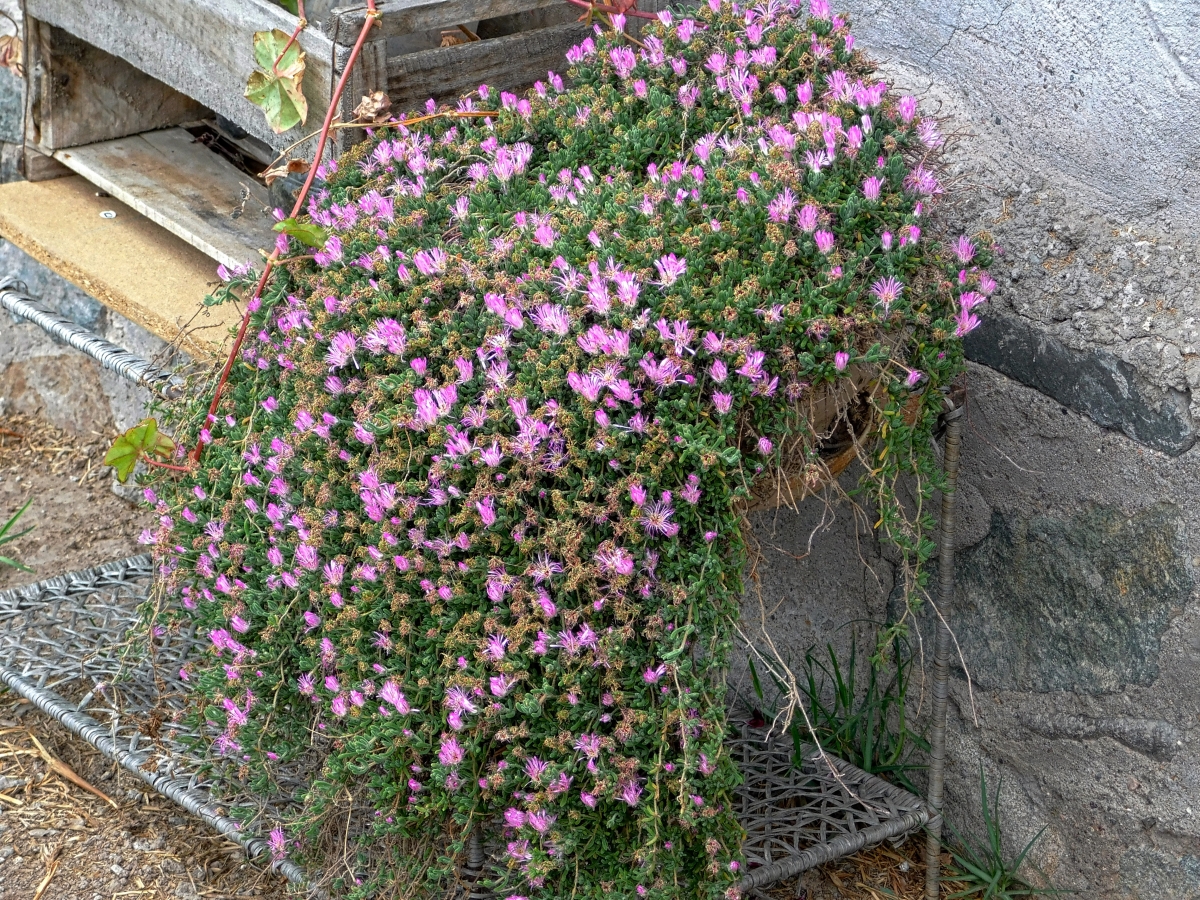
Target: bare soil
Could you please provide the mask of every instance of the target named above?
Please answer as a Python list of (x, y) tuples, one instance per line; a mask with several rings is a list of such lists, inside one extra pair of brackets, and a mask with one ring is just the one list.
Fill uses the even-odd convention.
[(111, 491), (112, 471), (101, 464), (113, 436), (97, 434), (79, 436), (57, 429), (42, 419), (26, 415), (0, 416), (0, 526), (28, 500), (33, 501), (15, 529), (33, 527), (33, 531), (17, 542), (0, 546), (0, 555), (15, 556), (35, 570), (34, 574), (0, 566), (0, 590), (139, 553), (136, 537), (152, 520), (152, 515)]
[[(0, 900), (185, 900), (252, 897), (279, 900), (289, 895), (284, 879), (246, 861), (242, 849), (156, 793), (29, 704), (0, 687)], [(112, 435), (76, 435), (56, 429), (35, 416), (0, 416), (0, 525), (31, 497), (33, 501), (17, 528), (33, 526), (32, 533), (0, 549), (0, 555), (14, 556), (36, 570), (32, 574), (0, 566), (0, 590), (139, 553), (138, 534), (153, 522), (153, 513), (113, 493), (111, 471), (101, 464)], [(55, 760), (108, 799), (110, 803), (76, 783), (46, 759)]]

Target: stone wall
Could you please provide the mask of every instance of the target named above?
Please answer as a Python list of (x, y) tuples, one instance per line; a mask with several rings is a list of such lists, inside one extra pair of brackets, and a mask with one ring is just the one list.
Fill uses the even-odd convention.
[[(968, 233), (989, 232), (1004, 251), (993, 271), (1002, 289), (968, 344), (971, 394), (961, 481), (957, 596), (951, 615), (971, 683), (960, 665), (952, 690), (947, 810), (960, 829), (980, 830), (979, 766), (993, 790), (1002, 778), (1001, 811), (1011, 854), (1046, 826), (1033, 859), (1058, 885), (1108, 900), (1193, 900), (1200, 895), (1200, 601), (1195, 587), (1200, 566), (1200, 457), (1195, 446), (1200, 397), (1198, 232), (1200, 121), (1192, 114), (1200, 97), (1200, 3), (1195, 0), (964, 0), (847, 0), (857, 35), (893, 79), (947, 118), (946, 129), (957, 137), (949, 156), (947, 216)], [(886, 618), (892, 567), (842, 516), (802, 562), (821, 505), (813, 503), (799, 514), (773, 517), (773, 540), (763, 540), (763, 595), (780, 645), (798, 648), (823, 641), (852, 618)], [(752, 592), (744, 608), (748, 617), (761, 608)]]

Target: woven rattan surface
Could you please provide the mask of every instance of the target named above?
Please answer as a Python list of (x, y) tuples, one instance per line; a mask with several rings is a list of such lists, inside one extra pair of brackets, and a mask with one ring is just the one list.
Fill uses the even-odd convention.
[[(265, 817), (287, 800), (253, 795), (227, 771), (212, 775), (211, 761), (199, 756), (175, 723), (175, 713), (184, 706), (186, 691), (177, 674), (186, 658), (199, 650), (194, 634), (145, 636), (138, 610), (150, 596), (152, 573), (149, 557), (138, 556), (0, 593), (0, 680), (158, 791), (243, 845), (252, 857), (268, 853), (265, 841), (224, 814), (229, 804), (260, 811)], [(766, 732), (747, 729), (728, 743), (745, 779), (735, 798), (738, 816), (748, 835), (743, 848), (747, 869), (741, 887), (754, 891), (820, 864), (919, 829), (930, 817), (920, 799), (840, 760), (806, 749), (802, 767), (794, 765), (792, 740), (767, 737)], [(291, 881), (304, 882), (304, 871), (287, 859), (276, 865)], [(469, 896), (487, 896), (476, 887)]]

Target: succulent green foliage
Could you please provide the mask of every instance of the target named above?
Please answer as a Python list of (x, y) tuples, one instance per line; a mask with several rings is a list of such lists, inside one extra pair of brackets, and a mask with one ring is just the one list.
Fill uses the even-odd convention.
[[(389, 881), (422, 896), (450, 895), (470, 830), (494, 833), (500, 850), (486, 873), (502, 897), (666, 898), (736, 896), (741, 834), (729, 801), (739, 775), (727, 754), (724, 680), (746, 559), (741, 505), (760, 483), (781, 474), (819, 482), (824, 433), (854, 425), (868, 468), (862, 486), (880, 512), (880, 531), (918, 562), (929, 555), (928, 519), (907, 520), (893, 490), (907, 472), (926, 501), (938, 482), (930, 441), (943, 387), (961, 368), (961, 335), (990, 285), (971, 241), (945, 253), (927, 236), (923, 205), (940, 190), (926, 158), (940, 139), (909, 98), (890, 97), (840, 21), (817, 6), (811, 19), (773, 2), (749, 12), (715, 0), (684, 20), (665, 15), (634, 44), (619, 34), (599, 33), (568, 53), (570, 86), (555, 74), (524, 98), (483, 88), (459, 105), (497, 110), (487, 118), (434, 117), (418, 129), (379, 129), (372, 141), (317, 169), (325, 185), (310, 201), (309, 220), (330, 233), (320, 250), (284, 264), (253, 311), (248, 340), (213, 419), (202, 397), (170, 413), (178, 435), (204, 444), (202, 465), (186, 480), (164, 477), (147, 495), (162, 517), (152, 539), (164, 581), (181, 603), (161, 624), (207, 632), (212, 654), (183, 672), (195, 691), (195, 724), (254, 789), (268, 790), (288, 775), (307, 784), (271, 843), (333, 873), (339, 896), (366, 896)], [(861, 411), (818, 424), (812, 411), (842, 404)]]

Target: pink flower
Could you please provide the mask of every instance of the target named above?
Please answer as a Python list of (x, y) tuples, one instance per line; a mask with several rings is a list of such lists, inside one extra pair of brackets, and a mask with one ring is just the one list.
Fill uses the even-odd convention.
[(871, 176), (864, 181), (862, 187), (863, 193), (866, 199), (871, 202), (876, 202), (879, 198), (881, 189), (883, 185), (883, 180), (876, 176)]
[(554, 304), (542, 304), (529, 315), (536, 327), (544, 333), (551, 333), (563, 336), (570, 332), (570, 320), (568, 312), (564, 307)]
[(413, 262), (421, 274), (431, 276), (445, 271), (449, 259), (448, 255), (443, 249), (434, 247), (428, 250), (419, 250), (413, 256)]
[(495, 676), (489, 678), (489, 688), (494, 697), (504, 697), (516, 683), (516, 679), (505, 675)]
[(489, 527), (495, 523), (497, 517), (494, 507), (494, 497), (488, 496), (482, 501), (476, 502), (475, 505), (484, 526)]
[(961, 235), (954, 243), (951, 248), (959, 263), (965, 266), (972, 260), (976, 252), (975, 246), (965, 235)]
[(661, 664), (654, 669), (648, 668), (643, 673), (643, 681), (649, 684), (656, 684), (663, 676), (667, 670), (665, 664)]
[(531, 781), (538, 783), (548, 768), (548, 764), (535, 756), (531, 756), (526, 761), (524, 767), (524, 771)]
[(797, 223), (801, 230), (807, 233), (813, 232), (817, 226), (819, 209), (814, 205), (810, 203), (804, 205), (799, 212), (797, 216)]
[(602, 573), (608, 575), (631, 575), (634, 570), (634, 560), (627, 550), (617, 547), (606, 541), (596, 553), (595, 560)]
[(676, 535), (681, 527), (670, 520), (674, 511), (669, 501), (656, 501), (645, 507), (642, 517), (638, 520), (647, 534), (672, 537)]
[(687, 264), (686, 259), (682, 259), (671, 253), (664, 256), (653, 262), (658, 271), (660, 280), (656, 283), (665, 288), (675, 283), (687, 270)]
[(955, 336), (959, 337), (963, 337), (980, 325), (980, 320), (967, 307), (963, 307), (954, 318), (956, 323)]
[(772, 222), (783, 223), (789, 219), (796, 205), (796, 198), (790, 189), (786, 188), (771, 201), (768, 207), (768, 216)]
[(831, 252), (834, 246), (835, 240), (833, 233), (826, 230), (819, 230), (815, 232), (814, 237), (818, 250), (823, 254), (827, 254)]
[(636, 57), (632, 49), (624, 45), (610, 50), (609, 56), (619, 79), (624, 80), (630, 76), (637, 63)]
[(533, 239), (534, 243), (544, 248), (548, 249), (552, 247), (558, 235), (549, 224), (541, 224), (535, 231)]
[(640, 785), (635, 781), (627, 781), (620, 789), (617, 797), (632, 807), (636, 807), (638, 804), (643, 791)]
[(835, 352), (835, 368), (839, 373), (846, 369), (850, 357), (848, 352), (842, 351)]
[(727, 393), (715, 392), (713, 395), (713, 402), (719, 414), (724, 415), (730, 411), (732, 404), (732, 395)]
[(498, 661), (504, 658), (508, 643), (508, 639), (502, 635), (494, 634), (488, 637), (483, 654), (489, 659), (493, 661)]
[(464, 758), (465, 752), (454, 736), (443, 736), (439, 750), (439, 762), (445, 766), (454, 766), (460, 764)]
[(876, 281), (871, 288), (871, 293), (876, 297), (878, 302), (883, 308), (884, 316), (888, 315), (891, 305), (900, 297), (903, 290), (903, 284), (892, 275), (887, 278)]
[(326, 357), (326, 362), (331, 370), (345, 366), (352, 359), (357, 347), (356, 338), (349, 332), (344, 331), (336, 333), (331, 341)]

